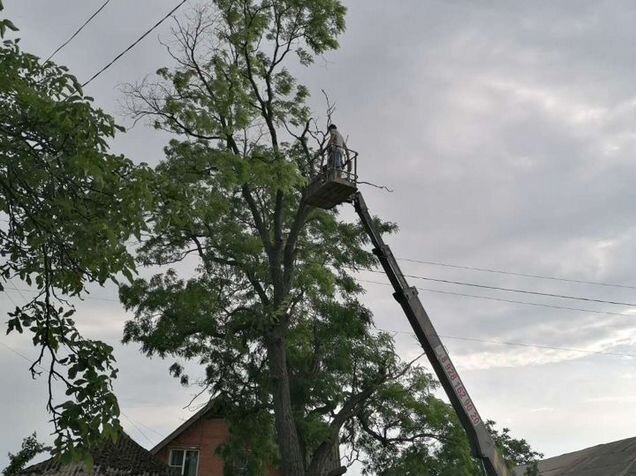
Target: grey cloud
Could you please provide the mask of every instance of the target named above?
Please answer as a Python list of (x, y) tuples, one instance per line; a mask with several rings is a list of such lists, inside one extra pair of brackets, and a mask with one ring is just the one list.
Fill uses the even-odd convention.
[[(394, 194), (363, 188), (371, 211), (400, 225), (400, 232), (387, 239), (398, 256), (582, 279), (634, 284), (636, 255), (635, 134), (636, 97), (635, 8), (632, 1), (420, 1), (422, 0), (346, 2), (350, 12), (341, 50), (319, 59), (313, 67), (294, 69), (313, 92), (312, 104), (317, 111), (325, 110), (319, 90), (323, 87), (338, 106), (334, 119), (349, 138), (349, 145), (361, 153), (360, 172), (366, 180), (390, 186)], [(635, 376), (631, 359), (450, 340), (448, 346), (482, 415), (496, 419), (550, 455), (633, 435)], [(427, 309), (442, 334), (498, 341), (514, 341), (598, 351), (636, 353), (636, 318), (601, 316), (420, 292)], [(169, 362), (144, 359), (135, 346), (117, 347), (122, 372), (117, 386), (134, 420), (164, 432), (177, 425), (192, 389), (183, 389), (165, 372)], [(89, 76), (172, 5), (166, 0), (135, 8), (114, 2), (103, 17), (58, 58), (82, 78)], [(45, 55), (92, 10), (77, 0), (63, 10), (41, 0), (8, 3), (5, 10), (22, 28), (23, 46)], [(3, 408), (11, 408), (11, 432), (0, 430), (0, 448), (13, 449), (32, 428), (46, 428), (46, 415), (40, 410), (44, 388), (18, 376), (19, 359), (1, 347), (0, 371), (12, 379), (21, 402), (0, 391)], [(415, 274), (542, 291), (634, 301), (633, 291), (491, 275), (410, 264), (404, 268)], [(168, 61), (162, 48), (151, 37), (88, 88), (106, 110), (119, 114), (117, 84), (140, 79)], [(396, 332), (397, 349), (407, 358), (421, 352), (387, 286), (369, 285), (365, 299), (374, 312), (377, 325)], [(137, 161), (157, 162), (167, 138), (139, 125), (114, 145)], [(86, 329), (116, 342), (125, 316), (116, 303), (105, 303), (93, 312), (96, 318)], [(613, 306), (579, 302), (569, 303), (596, 310), (625, 311)], [(417, 286), (468, 292), (458, 287), (413, 281)], [(534, 302), (566, 304), (560, 300), (527, 297)], [(609, 397), (621, 399), (622, 404), (608, 405)], [(135, 434), (141, 444), (149, 444), (141, 434)], [(493, 292), (484, 295), (518, 298)], [(343, 216), (356, 218), (347, 208)]]

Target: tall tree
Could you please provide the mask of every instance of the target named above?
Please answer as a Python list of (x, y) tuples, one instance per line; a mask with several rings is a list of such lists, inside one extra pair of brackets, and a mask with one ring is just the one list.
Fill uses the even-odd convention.
[[(40, 352), (30, 369), (34, 377), (43, 372), (47, 377), (49, 397), (47, 407), (51, 414), (56, 434), (56, 451), (68, 457), (90, 457), (87, 448), (101, 438), (115, 436), (119, 427), (117, 402), (112, 392), (111, 380), (116, 374), (111, 347), (103, 342), (82, 338), (71, 318), (75, 310), (66, 299), (85, 295), (88, 283), (102, 284), (121, 275), (131, 278), (135, 264), (124, 243), (132, 235), (139, 235), (144, 226), (143, 204), (150, 197), (145, 178), (147, 172), (124, 157), (108, 153), (107, 141), (119, 129), (112, 118), (92, 105), (92, 100), (84, 95), (75, 77), (65, 68), (22, 51), (18, 39), (5, 39), (0, 48), (0, 211), (3, 223), (0, 232), (0, 291), (15, 278), (35, 288), (36, 292), (31, 301), (10, 311), (7, 333), (28, 331)], [(7, 19), (0, 21), (0, 37), (16, 27)], [(56, 389), (66, 393), (67, 399), (59, 403), (54, 394)]]
[[(362, 460), (368, 471), (384, 474), (474, 475), (478, 471), (469, 455), (468, 445), (450, 407), (433, 396), (434, 381), (416, 362), (403, 363), (396, 354), (391, 336), (373, 330), (371, 312), (358, 301), (362, 290), (350, 271), (375, 265), (362, 226), (342, 220), (336, 212), (312, 208), (304, 201), (307, 184), (315, 175), (323, 138), (306, 104), (308, 89), (298, 83), (287, 68), (295, 58), (302, 66), (311, 64), (315, 56), (337, 47), (337, 37), (344, 29), (345, 9), (338, 0), (215, 0), (174, 27), (174, 42), (167, 46), (178, 66), (159, 69), (157, 82), (145, 81), (128, 89), (136, 115), (151, 117), (155, 126), (179, 135), (165, 148), (166, 158), (156, 169), (154, 210), (150, 217), (152, 236), (138, 252), (141, 264), (166, 266), (184, 261), (195, 266), (184, 278), (174, 269), (120, 288), (121, 301), (136, 315), (125, 327), (125, 341), (140, 342), (145, 353), (199, 360), (206, 370), (205, 387), (225, 404), (233, 435), (222, 451), (226, 459), (244, 459), (253, 474), (273, 463), (279, 465), (286, 476), (331, 476), (343, 473), (337, 450), (339, 443), (347, 447), (349, 461)], [(175, 363), (171, 371), (187, 383), (182, 367)], [(377, 221), (380, 229), (388, 233), (394, 226)]]

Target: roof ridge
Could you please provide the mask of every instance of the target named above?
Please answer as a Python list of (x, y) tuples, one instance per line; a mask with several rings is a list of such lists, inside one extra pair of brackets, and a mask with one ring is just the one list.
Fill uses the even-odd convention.
[[(612, 476), (636, 476), (636, 436), (614, 441), (603, 443), (544, 459), (538, 462), (540, 471), (555, 476), (567, 474), (577, 474), (581, 471), (589, 471), (593, 466), (597, 469), (606, 467), (608, 456), (614, 460)], [(517, 467), (523, 470), (525, 466)]]
[(173, 440), (189, 428), (212, 409), (214, 405), (219, 403), (220, 399), (217, 397), (213, 397), (200, 409), (156, 445), (148, 451), (154, 455), (155, 455), (171, 441)]
[(585, 451), (604, 446), (617, 444), (625, 442), (629, 440), (636, 440), (636, 436), (630, 437), (608, 442), (595, 444), (595, 445), (561, 454), (550, 457), (541, 461), (546, 461), (552, 459), (575, 454), (576, 453)]
[[(94, 461), (94, 469), (92, 475), (116, 473), (123, 471), (131, 475), (144, 475), (167, 476), (171, 474), (171, 468), (130, 437), (126, 432), (122, 431), (115, 443), (108, 439), (90, 451)], [(24, 468), (20, 473), (21, 475), (60, 472), (62, 468), (85, 468), (81, 462), (76, 462), (68, 464), (63, 464), (54, 456), (43, 461)], [(69, 471), (63, 471), (66, 475)]]

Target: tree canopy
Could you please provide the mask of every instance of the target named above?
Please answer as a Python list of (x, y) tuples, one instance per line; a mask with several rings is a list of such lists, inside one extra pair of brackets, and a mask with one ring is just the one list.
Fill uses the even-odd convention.
[[(132, 277), (136, 263), (124, 244), (130, 236), (138, 236), (144, 226), (144, 202), (150, 197), (144, 170), (125, 158), (109, 153), (107, 141), (120, 129), (111, 117), (92, 105), (92, 99), (84, 95), (75, 77), (65, 68), (22, 51), (18, 39), (9, 38), (0, 45), (0, 211), (3, 223), (0, 233), (0, 288), (17, 279), (37, 291), (33, 299), (9, 313), (7, 333), (28, 331), (40, 352), (30, 369), (34, 376), (43, 373), (47, 376), (49, 396), (47, 407), (51, 414), (56, 434), (56, 451), (68, 457), (88, 457), (88, 447), (102, 437), (115, 437), (119, 426), (117, 401), (112, 393), (111, 380), (116, 374), (111, 347), (103, 342), (84, 338), (79, 333), (72, 318), (75, 311), (68, 298), (84, 296), (89, 283), (103, 284), (120, 276)], [(7, 19), (0, 21), (0, 34), (3, 38), (17, 28)], [(67, 395), (67, 399), (61, 402), (54, 397), (56, 389)]]

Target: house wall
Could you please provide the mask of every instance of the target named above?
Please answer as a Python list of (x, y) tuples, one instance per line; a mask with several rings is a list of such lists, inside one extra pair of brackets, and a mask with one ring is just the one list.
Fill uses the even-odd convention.
[[(199, 453), (198, 476), (223, 476), (223, 467), (224, 463), (222, 458), (216, 454), (216, 449), (229, 435), (229, 430), (227, 422), (221, 418), (210, 418), (202, 417), (164, 447), (156, 453), (158, 459), (168, 464), (169, 462), (170, 449), (198, 449)], [(280, 476), (280, 472), (276, 469), (272, 469), (267, 473), (271, 476)]]
[(199, 450), (198, 476), (223, 476), (223, 462), (222, 458), (215, 454), (216, 449), (227, 437), (229, 432), (227, 423), (222, 419), (209, 419), (204, 417), (201, 418), (157, 453), (157, 457), (162, 461), (169, 463), (169, 455), (171, 449), (183, 449), (190, 448)]

